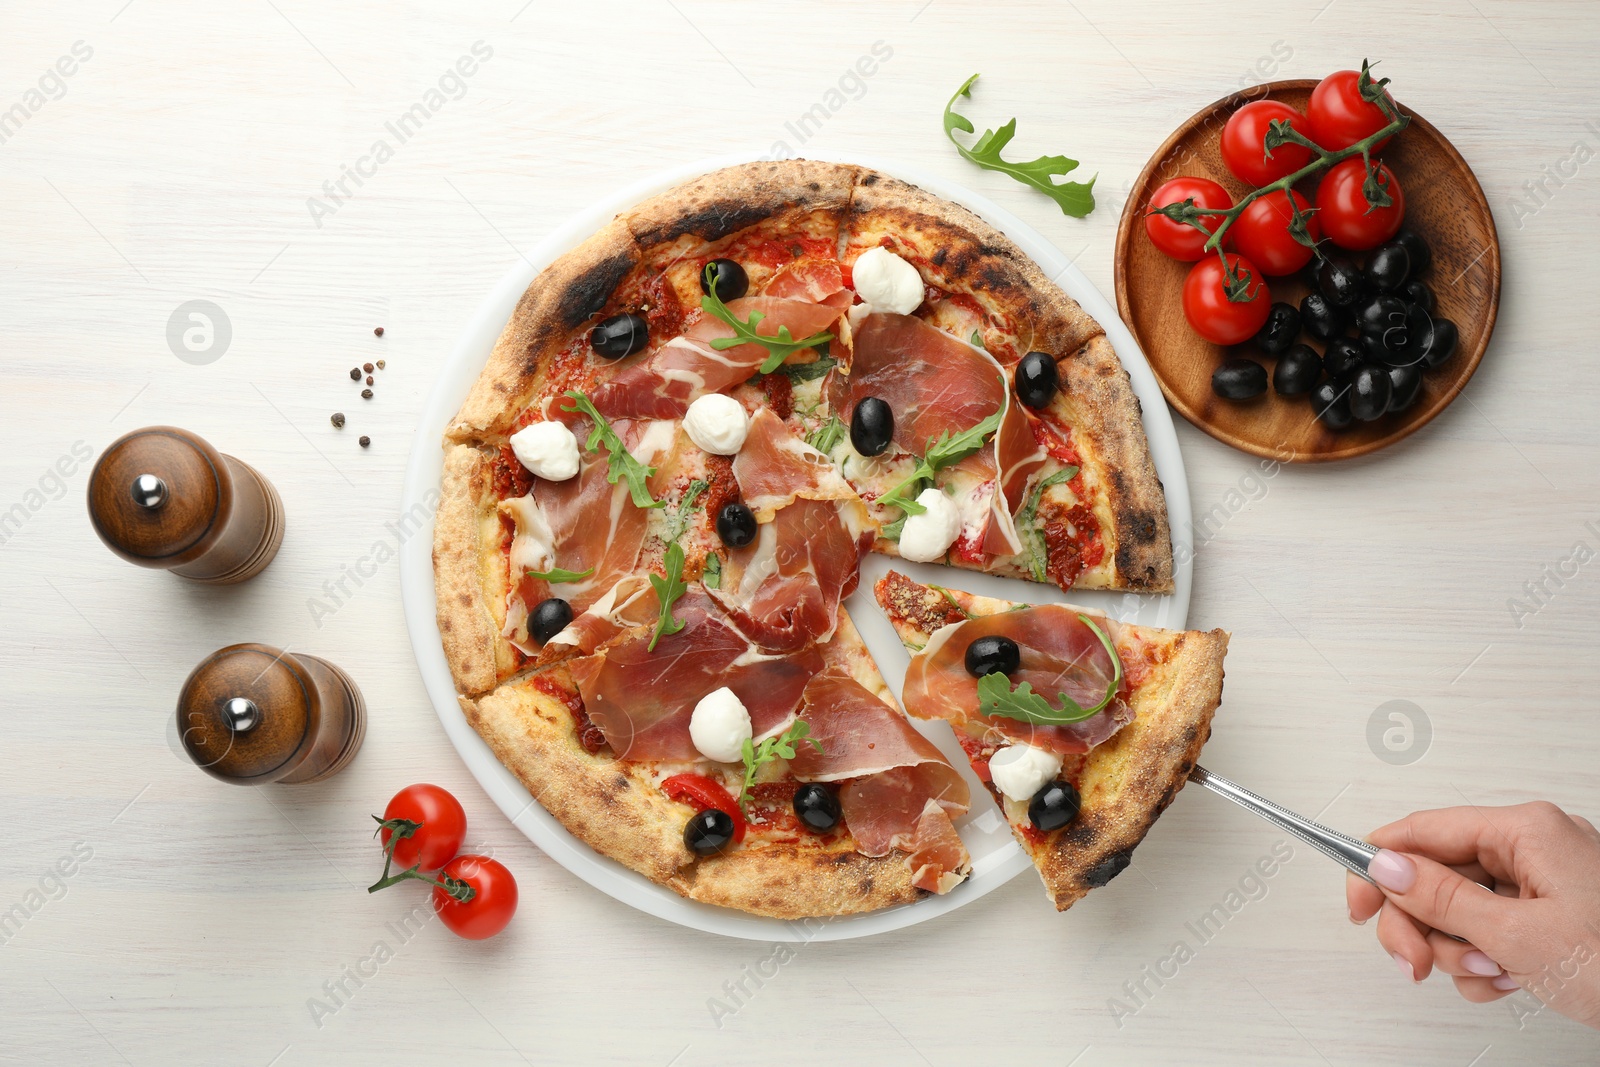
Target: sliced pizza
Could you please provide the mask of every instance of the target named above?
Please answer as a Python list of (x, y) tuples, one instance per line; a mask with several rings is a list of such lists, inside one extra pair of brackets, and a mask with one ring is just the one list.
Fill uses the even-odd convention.
[(875, 586), (875, 596), (913, 657), (901, 694), (911, 716), (949, 721), (978, 778), (985, 782), (1020, 844), (1033, 860), (1057, 909), (1063, 910), (1128, 867), (1134, 849), (1184, 784), (1209, 733), (1220, 700), (1228, 635), (1223, 631), (1170, 631), (1118, 622), (1065, 604), (1031, 606), (918, 583), (893, 570)]

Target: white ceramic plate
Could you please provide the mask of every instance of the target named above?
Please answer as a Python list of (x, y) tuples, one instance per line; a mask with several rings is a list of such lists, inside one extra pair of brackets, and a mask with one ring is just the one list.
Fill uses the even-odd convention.
[[(602, 892), (649, 914), (705, 932), (762, 941), (840, 940), (896, 930), (946, 914), (995, 889), (1032, 866), (969, 767), (949, 728), (942, 723), (917, 724), (970, 780), (975, 806), (957, 825), (973, 859), (973, 875), (952, 893), (865, 915), (791, 923), (689, 901), (598, 854), (570, 835), (495, 757), (461, 713), (436, 624), (430, 526), (403, 545), (401, 578), (405, 615), (425, 685), (446, 732), (475, 777), (508, 818), (550, 857)], [(1040, 233), (993, 203), (943, 179), (872, 160), (849, 159), (900, 177), (973, 210), (1012, 239), (1105, 328), (1142, 404), (1144, 425), (1157, 471), (1165, 488), (1175, 556), (1176, 592), (1169, 596), (1076, 592), (1071, 599), (1126, 621), (1168, 628), (1184, 627), (1192, 582), (1190, 504), (1184, 468), (1168, 409), (1153, 373), (1111, 303)], [(706, 161), (670, 170), (616, 192), (566, 224), (513, 264), (470, 320), (443, 368), (426, 407), (409, 460), (402, 507), (408, 511), (441, 484), (443, 430), (475, 381), (521, 294), (540, 270), (598, 230), (617, 213), (646, 198), (703, 173), (747, 160), (742, 157)], [(870, 595), (874, 583), (893, 564), (917, 579), (935, 581), (980, 593), (1036, 603), (1067, 600), (1055, 587), (870, 556), (863, 564), (859, 590), (845, 603), (897, 697), (909, 658)]]

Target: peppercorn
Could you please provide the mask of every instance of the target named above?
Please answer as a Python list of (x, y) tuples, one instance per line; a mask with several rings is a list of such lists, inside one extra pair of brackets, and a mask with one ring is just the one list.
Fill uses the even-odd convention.
[(334, 427), (341, 428), (345, 425), (346, 418), (342, 412), (335, 412), (331, 417), (331, 422)]
[(362, 369), (366, 372), (370, 374), (374, 369), (374, 365), (369, 362), (364, 364)]
[(365, 380), (367, 385), (374, 385), (374, 378), (372, 375), (368, 375)]
[(360, 368), (351, 368), (350, 375), (352, 381), (360, 381), (362, 374)]
[(384, 334), (384, 327), (379, 326), (374, 329), (375, 336), (382, 337)]
[(370, 445), (371, 441), (369, 436), (364, 435), (359, 438), (359, 444), (362, 448), (366, 448)]
[(385, 360), (380, 359), (376, 361), (376, 365), (379, 370), (385, 369), (386, 364)]
[(370, 387), (362, 390), (361, 395), (363, 399), (371, 399), (373, 395), (373, 391)]

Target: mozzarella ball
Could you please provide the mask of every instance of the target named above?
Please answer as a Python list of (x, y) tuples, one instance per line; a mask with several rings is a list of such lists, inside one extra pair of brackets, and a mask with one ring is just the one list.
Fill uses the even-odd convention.
[(741, 761), (743, 743), (752, 737), (751, 719), (745, 706), (730, 688), (722, 687), (702, 698), (695, 707), (691, 717), (690, 732), (692, 743), (701, 754), (714, 762), (733, 763)]
[(539, 478), (554, 481), (563, 481), (574, 477), (580, 469), (581, 459), (576, 437), (564, 424), (554, 421), (534, 422), (509, 438), (514, 455), (521, 464)]
[(709, 393), (698, 398), (690, 404), (683, 423), (685, 431), (696, 446), (709, 453), (726, 456), (736, 455), (745, 441), (749, 425), (749, 417), (743, 405), (730, 396), (718, 393)]
[(930, 487), (919, 494), (915, 501), (926, 509), (923, 513), (907, 516), (899, 541), (899, 554), (906, 560), (921, 562), (934, 562), (942, 559), (961, 531), (962, 525), (961, 516), (954, 502), (938, 488)]
[(1028, 801), (1047, 783), (1055, 779), (1062, 767), (1062, 757), (1026, 744), (1015, 744), (997, 751), (989, 760), (989, 769), (992, 782), (1009, 800)]
[(901, 314), (911, 314), (924, 302), (924, 287), (922, 279), (916, 268), (902, 257), (882, 247), (874, 247), (862, 253), (851, 268), (855, 288), (858, 296), (877, 310)]

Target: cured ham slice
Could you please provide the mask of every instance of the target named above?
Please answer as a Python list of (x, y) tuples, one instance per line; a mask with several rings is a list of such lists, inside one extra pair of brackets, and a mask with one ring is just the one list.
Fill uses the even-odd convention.
[[(736, 336), (733, 328), (709, 314), (700, 318), (684, 335), (673, 339), (624, 369), (590, 396), (597, 409), (609, 418), (677, 419), (683, 417), (692, 401), (707, 393), (724, 392), (748, 380), (770, 354), (766, 347), (751, 341), (719, 352), (710, 341)], [(782, 326), (797, 340), (828, 330), (843, 315), (843, 307), (798, 299), (763, 295), (737, 299), (727, 304), (730, 311), (743, 322), (755, 311), (764, 315), (756, 328), (760, 334), (776, 336)]]
[(653, 623), (629, 629), (600, 646), (594, 653), (568, 661), (568, 666), (590, 717), (620, 758), (634, 760), (701, 760), (688, 730), (695, 705), (706, 695), (725, 685), (739, 697), (750, 713), (754, 736), (758, 739), (783, 731), (793, 719), (808, 681), (823, 667), (822, 654), (813, 646), (783, 656), (764, 653), (726, 617), (698, 586), (693, 586), (672, 608), (684, 629), (659, 638), (653, 651), (648, 648), (655, 628)]
[(839, 790), (842, 813), (861, 853), (881, 857), (896, 848), (920, 855), (918, 878), (936, 886), (965, 867), (967, 856), (949, 820), (969, 808), (970, 796), (966, 783), (939, 750), (898, 713), (843, 670), (832, 668), (810, 680), (805, 688), (802, 714), (823, 750), (820, 754), (812, 746), (798, 746), (789, 768), (801, 781), (846, 782)]
[(837, 261), (811, 258), (802, 258), (786, 266), (771, 278), (763, 291), (763, 295), (801, 300), (847, 308), (853, 300), (853, 295), (846, 290), (843, 269)]
[(912, 883), (915, 887), (942, 895), (964, 880), (970, 869), (970, 857), (956, 832), (949, 815), (936, 800), (928, 799), (918, 819), (908, 862), (912, 870)]
[(835, 629), (838, 603), (856, 589), (860, 557), (870, 548), (874, 535), (863, 503), (823, 454), (800, 440), (768, 409), (757, 410), (745, 443), (731, 467), (742, 498), (761, 524), (753, 544), (728, 551), (720, 588), (710, 592), (764, 648), (789, 651), (831, 637)]
[(630, 574), (618, 581), (611, 589), (547, 642), (541, 653), (541, 660), (554, 659), (576, 650), (585, 655), (593, 653), (603, 644), (629, 629), (646, 624), (658, 617), (659, 601), (654, 589), (643, 575)]
[(964, 660), (967, 647), (975, 639), (993, 634), (1014, 640), (1020, 648), (1020, 668), (1009, 676), (1013, 687), (1025, 681), (1051, 704), (1057, 706), (1063, 693), (1085, 708), (1100, 703), (1115, 676), (1116, 664), (1096, 634), (1078, 616), (1078, 610), (1065, 605), (1042, 605), (959, 621), (937, 629), (923, 650), (913, 656), (902, 690), (908, 712), (920, 718), (944, 718), (959, 726), (976, 722), (1009, 741), (1025, 743), (1059, 754), (1084, 753), (1111, 737), (1134, 716), (1119, 693), (1105, 709), (1081, 723), (1059, 726), (1038, 726), (1010, 718), (978, 715), (978, 680), (966, 671)]

